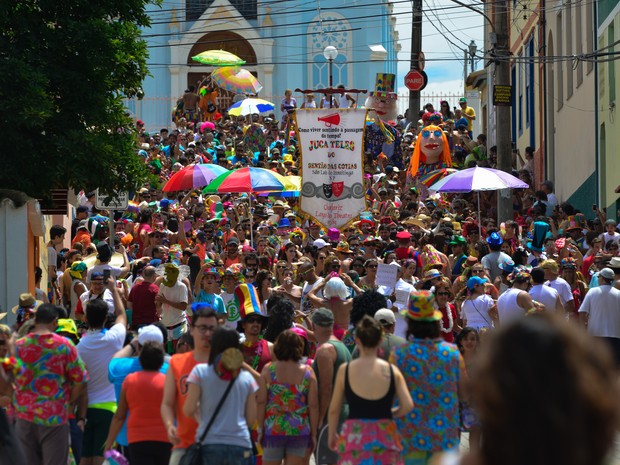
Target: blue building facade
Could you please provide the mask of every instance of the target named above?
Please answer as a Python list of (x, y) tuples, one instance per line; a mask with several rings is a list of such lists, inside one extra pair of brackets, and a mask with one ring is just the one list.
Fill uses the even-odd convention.
[[(324, 0), (320, 2), (306, 2), (302, 0), (259, 1), (253, 0), (166, 0), (159, 6), (148, 6), (153, 26), (143, 32), (150, 54), (149, 63), (150, 75), (143, 84), (145, 98), (140, 102), (130, 102), (130, 109), (150, 127), (155, 129), (162, 121), (169, 121), (173, 102), (190, 85), (195, 85), (214, 68), (191, 61), (191, 57), (205, 50), (222, 49), (236, 54), (248, 62), (243, 67), (252, 72), (263, 86), (258, 96), (273, 101), (277, 110), (285, 89), (321, 89), (329, 86), (329, 65), (323, 54), (324, 47), (331, 45), (339, 50), (332, 69), (334, 87), (340, 84), (350, 88), (374, 90), (375, 73), (396, 73), (399, 44), (391, 4), (385, 0)], [(231, 103), (232, 95), (221, 92), (219, 105), (225, 109)], [(358, 101), (361, 105), (367, 95), (359, 95)], [(300, 100), (301, 95), (293, 94)]]

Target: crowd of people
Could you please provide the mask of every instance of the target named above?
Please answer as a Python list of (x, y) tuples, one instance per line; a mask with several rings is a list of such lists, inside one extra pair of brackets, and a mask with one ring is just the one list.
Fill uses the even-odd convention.
[[(462, 463), (600, 465), (613, 444), (617, 421), (616, 380), (620, 356), (620, 237), (616, 223), (596, 208), (594, 221), (555, 197), (550, 180), (535, 191), (527, 165), (517, 174), (532, 187), (514, 191), (515, 219), (498, 224), (495, 218), (495, 193), (482, 194), (479, 217), (475, 198), (469, 194), (428, 196), (406, 182), (406, 173), (380, 155), (366, 154), (365, 167), (368, 211), (344, 229), (327, 228), (300, 213), (298, 198), (277, 198), (246, 194), (205, 195), (198, 189), (165, 194), (161, 188), (173, 173), (193, 163), (215, 163), (231, 169), (251, 164), (286, 174), (301, 174), (295, 136), (279, 128), (275, 116), (227, 117), (209, 125), (180, 122), (178, 129), (148, 134), (138, 121), (138, 153), (160, 181), (140, 188), (126, 212), (97, 211), (92, 192), (82, 193), (70, 231), (59, 225), (50, 228), (48, 283), (42, 283), (39, 268), (36, 293), (23, 293), (14, 309), (16, 325), (0, 327), (0, 400), (6, 425), (0, 457), (14, 464), (102, 464), (105, 458), (132, 464), (178, 464), (195, 452), (208, 464), (333, 464), (422, 465), (458, 449), (462, 431), (469, 433), (470, 454)], [(403, 164), (407, 165), (418, 132), (427, 124), (440, 125), (449, 135), (454, 166), (493, 166), (496, 153), (485, 148), (486, 137), (471, 142), (471, 114), (464, 99), (457, 115), (443, 101), (439, 113), (427, 104), (418, 125), (401, 118)]]

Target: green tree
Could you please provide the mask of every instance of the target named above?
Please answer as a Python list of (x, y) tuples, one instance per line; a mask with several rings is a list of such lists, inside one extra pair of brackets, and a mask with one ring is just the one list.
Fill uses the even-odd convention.
[(24, 191), (32, 197), (45, 198), (51, 189), (67, 187), (90, 190), (98, 187), (108, 192), (132, 189), (145, 181), (149, 173), (135, 152), (136, 139), (133, 122), (123, 107), (122, 98), (136, 96), (147, 73), (146, 61), (148, 56), (146, 44), (140, 37), (142, 28), (150, 26), (146, 7), (152, 0), (19, 0), (3, 2), (0, 11), (0, 130), (2, 135), (0, 158), (4, 161), (0, 170), (0, 187)]

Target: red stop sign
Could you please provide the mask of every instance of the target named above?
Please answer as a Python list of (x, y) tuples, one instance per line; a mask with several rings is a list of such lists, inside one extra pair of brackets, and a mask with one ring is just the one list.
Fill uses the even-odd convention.
[(422, 90), (425, 86), (425, 79), (424, 74), (416, 69), (411, 69), (406, 75), (404, 81), (407, 88), (412, 91), (418, 91)]

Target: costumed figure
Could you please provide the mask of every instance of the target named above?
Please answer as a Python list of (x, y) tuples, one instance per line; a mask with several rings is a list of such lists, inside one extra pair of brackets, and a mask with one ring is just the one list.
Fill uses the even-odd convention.
[(433, 171), (453, 166), (452, 165), (449, 143), (445, 134), (439, 126), (430, 125), (423, 128), (417, 139), (410, 163), (408, 173), (413, 179), (413, 183), (418, 190), (421, 200), (425, 200), (429, 195), (427, 186), (420, 182), (420, 178)]
[(214, 85), (213, 87), (205, 85), (200, 88), (199, 92), (200, 98), (198, 105), (200, 111), (203, 116), (202, 119), (204, 121), (214, 121), (222, 117), (217, 110), (217, 100), (218, 94), (217, 89)]
[(378, 73), (376, 77), (375, 92), (370, 92), (364, 106), (370, 110), (372, 121), (366, 128), (364, 146), (366, 151), (372, 154), (373, 160), (377, 160), (382, 154), (387, 158), (387, 164), (403, 169), (401, 142), (402, 137), (399, 131), (389, 125), (386, 121), (397, 121), (397, 95), (394, 90), (395, 75)]

